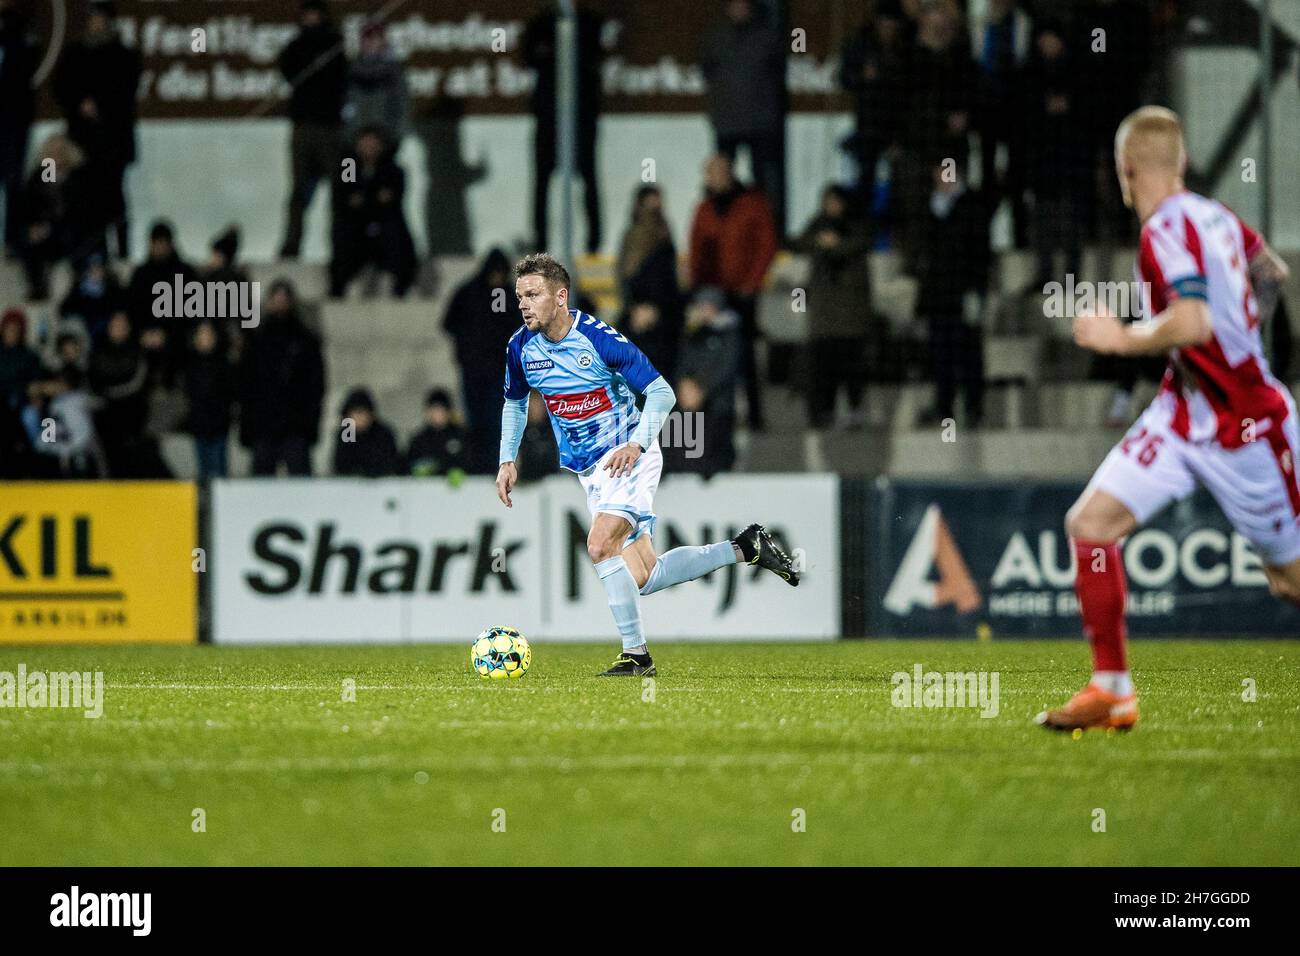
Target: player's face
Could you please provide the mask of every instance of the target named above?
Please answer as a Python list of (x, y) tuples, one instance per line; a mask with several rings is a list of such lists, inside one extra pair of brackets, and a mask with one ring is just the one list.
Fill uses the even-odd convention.
[(526, 275), (516, 281), (516, 294), (525, 325), (532, 331), (538, 331), (550, 322), (563, 310), (567, 309), (567, 291), (561, 288), (553, 291), (545, 279), (539, 275)]

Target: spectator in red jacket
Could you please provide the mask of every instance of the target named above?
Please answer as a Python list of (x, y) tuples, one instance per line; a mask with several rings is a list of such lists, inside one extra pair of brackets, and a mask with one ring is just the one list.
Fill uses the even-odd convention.
[(757, 430), (764, 428), (756, 359), (756, 345), (759, 335), (756, 318), (756, 302), (767, 272), (778, 248), (778, 237), (769, 205), (762, 191), (737, 181), (730, 159), (720, 154), (709, 158), (704, 167), (705, 197), (697, 206), (692, 223), (689, 245), (690, 284), (693, 291), (712, 285), (725, 291), (729, 305), (741, 317), (742, 349), (741, 375), (745, 382), (749, 428)]

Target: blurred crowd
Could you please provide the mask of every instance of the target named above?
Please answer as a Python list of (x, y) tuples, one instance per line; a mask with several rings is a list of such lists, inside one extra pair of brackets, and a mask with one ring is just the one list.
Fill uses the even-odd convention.
[[(839, 81), (853, 102), (854, 129), (842, 146), (854, 175), (828, 178), (816, 213), (805, 223), (786, 224), (787, 33), (761, 0), (718, 0), (716, 23), (699, 41), (714, 151), (701, 157), (701, 196), (679, 250), (657, 185), (635, 188), (614, 265), (620, 312), (604, 317), (637, 343), (675, 387), (681, 412), (704, 414), (709, 436), (700, 455), (666, 448), (673, 469), (712, 474), (734, 466), (736, 428), (765, 429), (764, 397), (775, 382), (803, 395), (810, 428), (863, 426), (867, 385), (923, 375), (935, 384), (928, 421), (955, 416), (976, 427), (983, 417), (983, 343), (995, 214), (1004, 209), (1014, 247), (1034, 250), (1034, 288), (1080, 268), (1082, 243), (1129, 238), (1132, 226), (1117, 194), (1109, 155), (1114, 127), (1150, 90), (1156, 36), (1145, 0), (983, 0), (973, 16), (956, 0), (864, 0), (862, 19), (841, 51)], [(157, 280), (244, 281), (237, 226), (221, 229), (202, 264), (183, 259), (167, 222), (152, 223), (147, 254), (122, 285), (113, 264), (125, 259), (130, 210), (122, 179), (136, 156), (135, 94), (142, 61), (118, 36), (111, 0), (92, 1), (83, 35), (66, 45), (49, 82), (66, 130), (41, 142), (27, 164), (38, 49), (14, 0), (0, 0), (0, 164), (6, 255), (22, 261), (29, 301), (49, 300), (51, 267), (66, 261), (76, 275), (52, 329), (28, 330), (25, 312), (11, 307), (0, 321), (1, 467), (6, 475), (165, 476), (157, 436), (179, 430), (192, 435), (201, 478), (225, 475), (232, 431), (251, 454), (254, 474), (310, 474), (327, 381), (322, 345), (290, 282), (267, 289), (256, 329), (232, 320), (159, 319), (151, 290)], [(289, 189), (280, 257), (299, 256), (307, 211), (319, 187), (331, 189), (329, 296), (341, 297), (366, 269), (387, 275), (390, 294), (402, 298), (415, 284), (419, 260), (403, 207), (407, 179), (396, 150), (412, 127), (405, 71), (379, 21), (369, 22), (351, 59), (324, 0), (303, 0), (297, 33), (279, 54), (278, 67), (290, 87)], [(454, 475), (495, 472), (505, 343), (520, 323), (507, 254), (496, 248), (449, 301), (442, 326), (455, 343), (461, 389), (433, 388), (405, 446), (363, 385), (351, 391), (342, 408), (331, 470), (342, 475)], [(522, 34), (522, 57), (539, 72), (531, 103), (535, 124), (534, 248), (547, 247), (547, 186), (555, 166), (555, 4), (544, 4)], [(587, 247), (595, 253), (603, 238), (596, 160), (604, 34), (601, 17), (580, 2), (577, 171), (584, 181)], [(807, 258), (805, 345), (763, 343), (757, 304), (782, 248)], [(908, 348), (874, 307), (869, 252), (896, 250), (902, 271), (916, 278), (920, 348)], [(522, 455), (526, 477), (555, 468), (544, 410), (535, 401)], [(1105, 31), (1106, 55), (1092, 54), (1097, 29)], [(575, 305), (598, 311), (577, 289)]]

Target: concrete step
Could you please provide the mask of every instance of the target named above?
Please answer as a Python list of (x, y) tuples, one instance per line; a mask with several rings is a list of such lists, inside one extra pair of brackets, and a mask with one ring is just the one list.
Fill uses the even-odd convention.
[[(1121, 246), (1113, 247), (1107, 256), (1103, 247), (1092, 245), (1084, 248), (1076, 280), (1105, 281), (1130, 281), (1137, 248)], [(995, 289), (1009, 293), (1020, 292), (1026, 289), (1032, 281), (1038, 278), (1036, 254), (1031, 250), (1011, 250), (994, 256), (991, 279)], [(1058, 256), (1058, 268), (1063, 267)]]
[(259, 282), (263, 296), (267, 294), (273, 282), (284, 279), (292, 283), (299, 299), (312, 300), (324, 298), (328, 291), (328, 271), (326, 265), (292, 260), (278, 260), (269, 262), (247, 263), (245, 267), (251, 280)]
[(1028, 382), (1036, 381), (1041, 374), (1042, 350), (1041, 340), (1037, 337), (1017, 336), (985, 335), (984, 340), (984, 356), (985, 376), (987, 380), (1016, 379)]
[[(404, 441), (409, 434), (419, 428), (422, 421), (424, 401), (428, 388), (388, 388), (368, 386), (374, 398), (378, 416), (392, 427), (399, 437), (399, 443)], [(321, 435), (332, 442), (341, 429), (342, 405), (354, 385), (333, 387), (327, 390), (323, 405)], [(459, 391), (451, 389), (453, 397), (459, 402)]]
[[(783, 252), (775, 260), (769, 272), (767, 286), (759, 298), (758, 319), (760, 328), (770, 340), (784, 342), (801, 342), (807, 339), (808, 313), (795, 311), (792, 292), (796, 289), (806, 289), (811, 268), (810, 257)], [(916, 295), (916, 280), (898, 273), (899, 258), (892, 253), (874, 253), (867, 257), (872, 278), (872, 308), (888, 318), (893, 329), (904, 329), (912, 320)]]
[(892, 436), (887, 428), (866, 428), (854, 431), (826, 431), (816, 434), (810, 442), (810, 464), (818, 460), (822, 469), (846, 475), (864, 476), (876, 476), (884, 473), (888, 466)]
[(0, 257), (0, 308), (4, 308), (14, 305), (18, 305), (26, 299), (26, 284), (23, 270), (20, 263)]
[(770, 429), (760, 433), (742, 431), (735, 437), (738, 451), (737, 470), (746, 472), (765, 473), (775, 473), (808, 470), (804, 455), (805, 431), (778, 432)]
[[(162, 435), (159, 441), (160, 452), (164, 460), (172, 471), (174, 477), (180, 480), (196, 480), (198, 472), (193, 437), (185, 433), (173, 432)], [(232, 431), (227, 443), (228, 473), (230, 477), (248, 477), (251, 473), (251, 453), (238, 443), (236, 432)]]
[(429, 300), (408, 299), (403, 300), (343, 301), (325, 301), (320, 306), (323, 334), (327, 341), (367, 347), (381, 341), (424, 346), (447, 338), (441, 327), (442, 314)]
[(901, 276), (902, 258), (898, 253), (892, 250), (871, 252), (868, 258), (873, 288), (882, 283), (890, 281)]
[(326, 360), (331, 382), (341, 383), (345, 380), (368, 383), (374, 387), (426, 387), (435, 381), (452, 389), (459, 386), (459, 370), (450, 343), (443, 341), (417, 347), (410, 347), (384, 340), (360, 349), (353, 343), (341, 343), (330, 340), (326, 346)]
[[(772, 285), (789, 287), (806, 285), (811, 268), (811, 259), (807, 254), (790, 252), (782, 250), (775, 258), (769, 270), (768, 280)], [(901, 257), (893, 250), (871, 252), (867, 254), (868, 265), (873, 286), (901, 277)]]
[[(0, 259), (0, 308), (25, 304), (40, 305), (40, 303), (27, 303), (27, 284), (22, 266), (19, 262)], [(50, 271), (49, 278), (50, 296), (49, 303), (56, 306), (66, 295), (72, 284), (73, 276), (71, 268), (65, 263), (58, 263)]]
[(1116, 433), (1103, 428), (1081, 429), (1025, 429), (964, 431), (958, 425), (952, 441), (945, 441), (941, 430), (911, 431), (892, 435), (889, 472), (896, 477), (929, 478), (967, 478), (974, 476), (993, 478), (1069, 478), (1084, 480), (1091, 475), (1115, 442)]
[(919, 287), (918, 281), (909, 276), (899, 275), (872, 285), (873, 308), (887, 319), (892, 330), (898, 332), (907, 329), (914, 319)]
[(1034, 409), (1033, 420), (1040, 427), (1060, 429), (1094, 429), (1104, 424), (1114, 395), (1114, 385), (1103, 382), (1046, 382), (1036, 386), (1030, 399)]
[(756, 316), (758, 326), (763, 335), (771, 342), (784, 343), (802, 343), (807, 341), (809, 316), (806, 310), (798, 311), (793, 307), (792, 287), (786, 288), (771, 288), (760, 293), (757, 301)]
[[(431, 313), (441, 317), (446, 303), (457, 287), (475, 275), (480, 267), (479, 259), (468, 256), (446, 256), (422, 262), (419, 267), (416, 280), (407, 302), (423, 301)], [(264, 295), (271, 283), (280, 278), (287, 278), (293, 283), (300, 298), (307, 301), (325, 300), (328, 292), (328, 268), (326, 264), (284, 260), (246, 264), (251, 278), (260, 282)], [(385, 274), (375, 274), (368, 270), (349, 285), (345, 302), (373, 305), (376, 298), (383, 302), (389, 300), (392, 279)]]
[(1042, 372), (1039, 378), (1044, 381), (1087, 381), (1095, 361), (1093, 354), (1079, 347), (1068, 336), (1064, 338), (1044, 337), (1042, 341)]
[(455, 289), (478, 273), (482, 261), (477, 257), (467, 256), (441, 256), (425, 264), (421, 271), (421, 281), (420, 288), (427, 294), (442, 300), (449, 299)]

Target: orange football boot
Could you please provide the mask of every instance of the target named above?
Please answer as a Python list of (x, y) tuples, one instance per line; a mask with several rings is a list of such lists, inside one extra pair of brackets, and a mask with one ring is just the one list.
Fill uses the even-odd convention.
[(1109, 692), (1098, 686), (1090, 684), (1073, 696), (1063, 707), (1040, 713), (1035, 720), (1046, 728), (1064, 731), (1081, 730), (1090, 728), (1113, 729), (1126, 731), (1132, 729), (1139, 717), (1136, 694), (1123, 696)]

